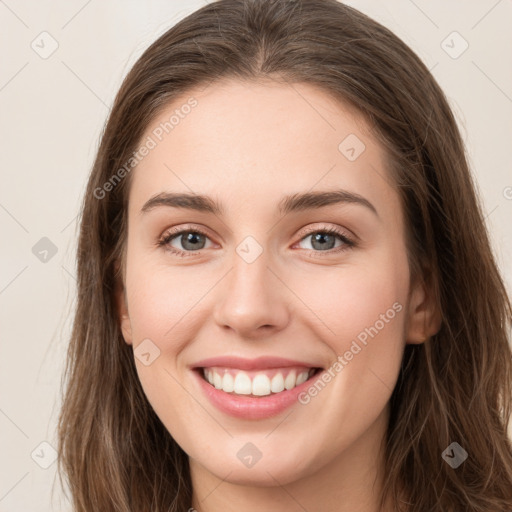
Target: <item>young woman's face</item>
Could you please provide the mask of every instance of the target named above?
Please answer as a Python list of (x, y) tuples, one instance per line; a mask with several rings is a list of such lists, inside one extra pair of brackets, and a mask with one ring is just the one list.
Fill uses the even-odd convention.
[(384, 153), (362, 118), (318, 89), (305, 84), (281, 85), (225, 81), (192, 91), (172, 103), (151, 125), (141, 141), (148, 149), (131, 177), (125, 283), (126, 300), (118, 293), (122, 330), (126, 342), (133, 345), (139, 378), (150, 403), (167, 429), (189, 456), (193, 468), (233, 482), (261, 485), (292, 482), (360, 452), (375, 457), (387, 424), (389, 399), (396, 382), (405, 343), (420, 343), (428, 334), (422, 328), (425, 318), (423, 288), (410, 289), (404, 221), (398, 195), (385, 168)]

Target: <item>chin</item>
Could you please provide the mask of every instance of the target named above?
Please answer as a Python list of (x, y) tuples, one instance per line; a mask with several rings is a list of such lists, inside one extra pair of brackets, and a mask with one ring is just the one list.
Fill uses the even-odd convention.
[(276, 452), (266, 460), (264, 455), (251, 467), (247, 467), (236, 457), (228, 463), (225, 458), (217, 461), (211, 458), (204, 464), (199, 461), (209, 472), (214, 474), (220, 479), (238, 485), (246, 485), (256, 487), (269, 487), (288, 484), (301, 479), (317, 469), (312, 462), (308, 463), (300, 453), (296, 457), (283, 458), (280, 453)]

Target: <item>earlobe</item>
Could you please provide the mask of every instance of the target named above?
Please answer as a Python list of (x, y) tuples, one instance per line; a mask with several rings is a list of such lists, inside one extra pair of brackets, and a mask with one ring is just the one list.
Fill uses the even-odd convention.
[(442, 321), (442, 316), (438, 305), (434, 299), (432, 293), (427, 293), (427, 287), (423, 281), (417, 283), (412, 292), (409, 303), (406, 336), (406, 343), (413, 344), (421, 344), (440, 330)]
[[(126, 290), (122, 282), (122, 278), (116, 279), (115, 296), (116, 308), (117, 317), (122, 334), (125, 341), (128, 345), (132, 345), (132, 334), (131, 323), (129, 315), (127, 303)], [(119, 266), (116, 262), (116, 268), (115, 273), (118, 274), (118, 268)]]

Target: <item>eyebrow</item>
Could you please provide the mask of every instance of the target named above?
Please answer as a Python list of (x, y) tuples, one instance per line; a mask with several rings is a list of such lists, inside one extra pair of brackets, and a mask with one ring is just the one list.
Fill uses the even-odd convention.
[[(370, 210), (379, 218), (378, 212), (372, 203), (362, 196), (356, 193), (345, 190), (340, 189), (329, 191), (320, 191), (301, 193), (297, 193), (283, 197), (278, 205), (278, 210), (281, 215), (285, 215), (291, 212), (295, 212), (321, 208), (335, 204), (355, 204), (363, 206)], [(207, 213), (212, 213), (219, 216), (223, 216), (224, 210), (220, 203), (211, 197), (203, 195), (183, 193), (176, 193), (164, 192), (156, 195), (149, 199), (143, 206), (140, 213), (142, 214), (161, 206), (177, 208), (182, 208)]]

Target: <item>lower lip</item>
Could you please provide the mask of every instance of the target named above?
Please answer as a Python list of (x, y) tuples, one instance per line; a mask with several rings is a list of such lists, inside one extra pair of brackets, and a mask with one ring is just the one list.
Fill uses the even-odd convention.
[(311, 378), (293, 389), (261, 397), (253, 397), (234, 394), (225, 392), (216, 388), (207, 382), (201, 375), (202, 369), (200, 371), (194, 370), (193, 372), (198, 380), (202, 390), (211, 402), (214, 405), (221, 411), (231, 416), (244, 419), (256, 420), (263, 419), (275, 416), (284, 411), (298, 401), (298, 395), (311, 385), (311, 381), (317, 379), (320, 372), (315, 373)]

